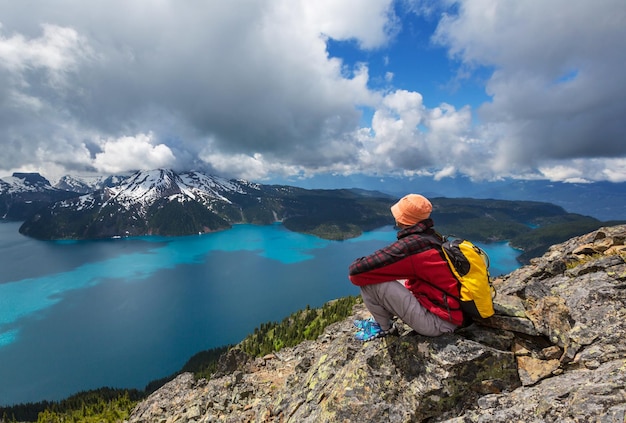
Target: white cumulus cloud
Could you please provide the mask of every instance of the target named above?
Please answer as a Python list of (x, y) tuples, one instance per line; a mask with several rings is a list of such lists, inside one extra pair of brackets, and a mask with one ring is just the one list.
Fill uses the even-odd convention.
[[(0, 171), (33, 169), (43, 173), (112, 172), (151, 167), (206, 168), (228, 177), (269, 178), (276, 176), (329, 174), (431, 174), (438, 178), (467, 175), (473, 178), (525, 177), (570, 180), (624, 180), (626, 93), (626, 3), (622, 0), (606, 0), (602, 2), (466, 0), (435, 2), (428, 0), (288, 0), (207, 2), (123, 0), (81, 2), (61, 0), (38, 2), (0, 0), (0, 148)], [(424, 33), (424, 44), (446, 49), (460, 85), (469, 77), (481, 80), (488, 100), (483, 104), (435, 103), (419, 92), (399, 85), (406, 78), (387, 53), (401, 44), (397, 38), (407, 33)], [(329, 42), (344, 42), (366, 55), (358, 62), (329, 55)], [(437, 24), (435, 32), (405, 24), (402, 13), (418, 13)], [(381, 60), (386, 88), (374, 88), (370, 78), (373, 56)]]
[(154, 134), (139, 134), (133, 137), (126, 136), (116, 139), (106, 139), (101, 141), (101, 152), (95, 155), (94, 166), (98, 172), (111, 173), (120, 173), (132, 169), (138, 164), (143, 165), (139, 168), (149, 169), (160, 168), (169, 168), (174, 167), (176, 158), (168, 146), (161, 144), (155, 145), (152, 138)]

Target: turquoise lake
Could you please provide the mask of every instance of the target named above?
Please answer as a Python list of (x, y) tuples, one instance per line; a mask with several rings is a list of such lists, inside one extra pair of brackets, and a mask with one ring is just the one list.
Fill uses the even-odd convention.
[[(306, 306), (319, 307), (329, 300), (348, 295), (358, 295), (358, 289), (347, 280), (347, 268), (354, 258), (364, 256), (396, 239), (393, 227), (386, 227), (347, 241), (330, 241), (288, 231), (280, 224), (266, 226), (238, 225), (229, 230), (211, 234), (174, 238), (150, 237), (78, 242), (45, 242), (31, 239), (18, 234), (19, 223), (0, 223), (0, 400), (0, 405), (61, 399), (80, 391), (102, 387), (143, 388), (148, 382), (175, 373), (194, 353), (223, 345), (237, 343), (262, 323), (281, 320), (291, 313)], [(504, 243), (481, 245), (490, 255), (492, 276), (507, 273), (519, 267), (515, 258), (520, 253)]]

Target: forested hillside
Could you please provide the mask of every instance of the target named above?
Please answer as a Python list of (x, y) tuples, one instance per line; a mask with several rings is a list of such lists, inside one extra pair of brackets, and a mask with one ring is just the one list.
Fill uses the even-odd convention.
[[(95, 423), (106, 422), (123, 422), (137, 402), (150, 394), (181, 373), (188, 372), (194, 373), (196, 378), (210, 378), (219, 368), (219, 359), (234, 346), (228, 345), (200, 352), (191, 357), (179, 371), (167, 377), (150, 382), (143, 390), (104, 388), (82, 392), (61, 401), (55, 402), (48, 401), (17, 405), (10, 407), (0, 407), (0, 423), (24, 422), (56, 423), (73, 422)], [(353, 306), (360, 301), (360, 297), (350, 296), (328, 302), (318, 309), (307, 307), (290, 315), (280, 322), (266, 322), (257, 327), (252, 334), (245, 338), (239, 345), (244, 352), (253, 357), (258, 357), (296, 345), (303, 341), (316, 339), (328, 325), (342, 320), (351, 314)]]
[(475, 241), (486, 242), (509, 241), (513, 247), (523, 250), (522, 255), (517, 259), (522, 263), (527, 263), (530, 259), (541, 255), (552, 245), (597, 229), (602, 226), (619, 224), (621, 222), (603, 222), (591, 217), (567, 212), (561, 207), (548, 203), (524, 201), (493, 200), (462, 198), (434, 198), (432, 217), (435, 222), (435, 228), (442, 234), (465, 238)]

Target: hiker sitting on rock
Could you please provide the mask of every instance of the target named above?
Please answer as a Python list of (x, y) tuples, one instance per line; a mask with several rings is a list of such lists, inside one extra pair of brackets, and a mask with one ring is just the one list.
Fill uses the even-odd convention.
[(397, 235), (398, 240), (368, 256), (357, 259), (349, 266), (349, 278), (352, 283), (360, 287), (363, 300), (372, 317), (364, 320), (356, 320), (354, 323), (358, 330), (355, 338), (365, 341), (397, 332), (397, 328), (392, 319), (397, 316), (419, 334), (430, 336), (435, 336), (454, 331), (463, 321), (463, 314), (456, 299), (459, 295), (458, 284), (447, 263), (436, 248), (433, 226), (433, 220), (429, 218), (433, 207), (428, 199), (418, 194), (409, 194), (392, 206), (391, 211), (400, 230)]

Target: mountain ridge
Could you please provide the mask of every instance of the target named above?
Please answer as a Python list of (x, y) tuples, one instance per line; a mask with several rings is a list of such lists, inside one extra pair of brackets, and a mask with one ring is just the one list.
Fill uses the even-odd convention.
[[(532, 201), (547, 202), (561, 206), (569, 212), (590, 216), (602, 221), (621, 220), (625, 218), (626, 200), (626, 182), (559, 182), (547, 180), (525, 180), (507, 179), (492, 181), (474, 181), (466, 177), (435, 179), (425, 176), (408, 178), (392, 177), (368, 177), (361, 175), (346, 176), (335, 175), (294, 181), (289, 178), (272, 183), (272, 185), (294, 186), (306, 189), (350, 189), (368, 191), (378, 191), (384, 195), (399, 198), (409, 192), (419, 192), (429, 197), (492, 199), (520, 201)], [(135, 172), (113, 175), (65, 175), (52, 185), (53, 188), (83, 194), (94, 191), (103, 187), (117, 185)], [(0, 219), (3, 214), (2, 207), (3, 186), (8, 185), (0, 179)], [(21, 217), (9, 217), (13, 220), (25, 220)], [(2, 177), (9, 180), (15, 177)], [(30, 175), (25, 172), (20, 175)], [(38, 177), (42, 175), (31, 173)]]
[(61, 190), (75, 192), (81, 194), (87, 194), (89, 193), (105, 187), (111, 187), (116, 185), (128, 178), (131, 174), (124, 175), (120, 174), (121, 175), (99, 176), (79, 176), (65, 175), (59, 179), (56, 183), (52, 185), (53, 187)]
[[(170, 169), (157, 169), (109, 178), (62, 178), (54, 187), (44, 178), (37, 174), (17, 174), (11, 179), (12, 184), (0, 181), (0, 217), (13, 218), (21, 214), (24, 220), (19, 233), (42, 240), (115, 238), (150, 235), (183, 236), (225, 230), (236, 224), (244, 223), (265, 225), (280, 222), (289, 230), (313, 235), (330, 240), (344, 240), (358, 236), (367, 231), (394, 223), (388, 209), (398, 199), (382, 192), (359, 189), (308, 189), (284, 185), (264, 185), (243, 180), (227, 179), (197, 171), (177, 172)], [(534, 200), (530, 201), (431, 197), (436, 228), (442, 233), (484, 242), (509, 241), (514, 247), (525, 251), (518, 260), (523, 263), (545, 251), (550, 245), (595, 229), (610, 222), (601, 222), (594, 218), (567, 212), (560, 206)], [(66, 191), (60, 188), (74, 187), (78, 191)]]
[(47, 179), (37, 173), (22, 173), (16, 172), (10, 177), (6, 177), (0, 180), (0, 220), (23, 220), (32, 215), (39, 209), (49, 204), (79, 195), (73, 192), (53, 187)]
[[(168, 168), (148, 171), (139, 171), (113, 186), (105, 186), (90, 193), (65, 199), (43, 208), (26, 220), (20, 229), (20, 233), (39, 239), (88, 239), (148, 235), (180, 236), (226, 229), (236, 223), (268, 224), (283, 220), (290, 228), (306, 226), (314, 218), (318, 223), (304, 230), (313, 233), (325, 233), (327, 237), (338, 239), (356, 236), (363, 230), (372, 229), (389, 223), (388, 207), (393, 203), (389, 196), (368, 194), (355, 194), (349, 190), (307, 190), (295, 187), (257, 184), (242, 180), (230, 180), (196, 171), (177, 173)], [(352, 222), (346, 222), (341, 213), (352, 216)]]
[(339, 175), (327, 176), (318, 175), (306, 180), (298, 181), (299, 186), (311, 188), (362, 187), (383, 192), (398, 198), (409, 192), (418, 192), (430, 198), (435, 197), (457, 198), (466, 197), (481, 199), (517, 200), (549, 202), (565, 208), (568, 212), (591, 216), (602, 221), (620, 220), (625, 218), (626, 202), (626, 182), (593, 181), (577, 182), (562, 182), (545, 179), (520, 179), (504, 178), (496, 180), (483, 181), (460, 175), (436, 179), (431, 176), (417, 176), (407, 177), (395, 176)]

